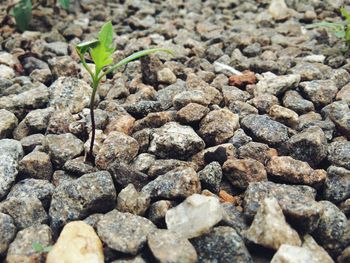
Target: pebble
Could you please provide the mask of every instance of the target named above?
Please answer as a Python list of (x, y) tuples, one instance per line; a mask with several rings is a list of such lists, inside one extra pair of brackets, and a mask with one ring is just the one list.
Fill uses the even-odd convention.
[(348, 198), (350, 198), (350, 170), (345, 169), (345, 168), (334, 166), (330, 166), (327, 170), (327, 176), (324, 187), (324, 193), (323, 191), (324, 197), (325, 199), (335, 203), (339, 203), (346, 200)]
[(61, 232), (59, 237), (57, 241), (50, 251), (47, 256), (46, 263), (68, 262), (73, 263), (85, 262), (104, 263), (103, 247), (102, 243), (92, 227), (82, 221), (74, 221), (66, 224)]
[(0, 65), (0, 77), (2, 78), (11, 80), (12, 79), (15, 77), (15, 72), (11, 67), (1, 64)]
[(187, 124), (191, 125), (192, 124), (196, 124), (209, 112), (208, 108), (202, 105), (195, 103), (189, 103), (184, 107), (177, 111), (176, 116), (179, 122), (183, 124)]
[(223, 215), (223, 211), (220, 205), (219, 200), (215, 197), (206, 196), (197, 194), (193, 194), (187, 198), (187, 199), (177, 206), (168, 210), (165, 217), (167, 228), (168, 229), (175, 232), (180, 236), (186, 238), (191, 238), (199, 236), (211, 229), (214, 226), (221, 220)]
[(306, 248), (293, 245), (285, 244), (283, 244), (278, 250), (273, 257), (271, 261), (271, 263), (284, 263), (305, 262), (316, 263), (319, 262), (314, 258), (314, 254), (309, 250)]
[(143, 216), (148, 208), (150, 204), (150, 196), (146, 193), (142, 193), (138, 192), (132, 184), (130, 184), (122, 190), (118, 195), (117, 200), (117, 206), (116, 208), (121, 212), (127, 213), (125, 212), (131, 213), (137, 215)]
[(0, 139), (9, 138), (11, 137), (13, 131), (18, 124), (18, 120), (16, 116), (11, 112), (7, 110), (3, 109), (0, 109)]
[(324, 106), (331, 103), (335, 97), (338, 91), (338, 89), (335, 83), (331, 80), (312, 80), (314, 81), (302, 82), (300, 84), (301, 90), (305, 93), (308, 98), (317, 106)]
[(19, 163), (19, 171), (21, 174), (21, 176), (26, 178), (43, 179), (50, 180), (52, 176), (53, 172), (53, 169), (51, 161), (49, 155), (43, 152), (38, 151), (34, 151), (23, 157), (25, 158), (23, 158)]
[(157, 78), (158, 82), (166, 84), (172, 84), (176, 83), (177, 77), (176, 79), (176, 75), (170, 70), (172, 69), (167, 68), (163, 68), (163, 69), (157, 72)]
[(266, 165), (269, 160), (274, 156), (278, 155), (276, 150), (274, 148), (270, 148), (267, 144), (256, 142), (252, 142), (252, 141), (238, 148), (238, 154), (239, 158), (244, 159), (248, 158), (256, 160), (265, 165)]
[(328, 154), (327, 158), (332, 164), (337, 166), (341, 166), (347, 169), (350, 169), (350, 142), (348, 141), (335, 141), (337, 142), (332, 142), (328, 147)]
[(282, 123), (289, 127), (294, 129), (298, 126), (299, 122), (298, 115), (297, 113), (287, 108), (283, 107), (279, 105), (274, 105), (270, 108), (269, 113), (269, 114), (272, 118), (272, 119)]
[(217, 194), (220, 190), (220, 186), (223, 174), (222, 171), (220, 163), (216, 162), (212, 162), (207, 165), (200, 171), (198, 172), (198, 176), (200, 180), (202, 190), (203, 189), (207, 189), (212, 192)]
[(314, 104), (310, 101), (303, 98), (297, 91), (293, 90), (288, 90), (285, 94), (283, 98), (283, 105), (287, 108), (294, 111), (299, 114), (303, 114), (309, 112), (314, 111)]
[(271, 72), (267, 72), (262, 74), (262, 77), (256, 85), (256, 87), (254, 90), (254, 94), (269, 94), (277, 96), (283, 95), (286, 91), (295, 87), (299, 85), (300, 79), (300, 75), (296, 74), (287, 75), (281, 76), (277, 76)]
[(17, 230), (13, 220), (9, 215), (2, 213), (0, 213), (0, 255), (3, 256), (6, 252), (10, 244), (14, 239), (16, 235)]

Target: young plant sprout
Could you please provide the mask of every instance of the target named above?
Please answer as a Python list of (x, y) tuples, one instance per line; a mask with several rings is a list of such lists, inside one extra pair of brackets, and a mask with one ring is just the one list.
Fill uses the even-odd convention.
[[(113, 62), (112, 55), (115, 51), (113, 44), (113, 36), (114, 34), (112, 24), (111, 22), (107, 22), (102, 27), (98, 35), (98, 39), (78, 44), (76, 47), (77, 52), (84, 67), (91, 77), (92, 83), (91, 85), (92, 89), (92, 93), (90, 103), (90, 113), (92, 126), (91, 137), (91, 142), (89, 151), (87, 154), (87, 161), (94, 163), (93, 149), (94, 145), (95, 135), (94, 104), (96, 94), (99, 84), (104, 77), (118, 68), (125, 65), (130, 62), (141, 57), (157, 52), (165, 52), (171, 54), (173, 54), (171, 50), (163, 48), (154, 48), (141, 51), (134, 53), (115, 64), (111, 65)], [(87, 64), (85, 58), (87, 52), (95, 65), (94, 72)]]

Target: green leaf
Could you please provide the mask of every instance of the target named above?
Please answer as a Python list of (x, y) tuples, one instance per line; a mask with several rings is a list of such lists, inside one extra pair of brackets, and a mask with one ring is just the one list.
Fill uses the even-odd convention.
[(28, 28), (28, 25), (32, 17), (32, 5), (31, 0), (21, 0), (18, 4), (14, 6), (13, 10), (13, 14), (15, 18), (18, 29), (23, 32), (24, 31)]
[(43, 252), (47, 253), (51, 251), (53, 247), (54, 246), (46, 246), (43, 250)]
[(70, 0), (59, 0), (59, 3), (61, 7), (67, 10), (69, 9), (70, 4)]
[[(113, 38), (114, 34), (112, 23), (110, 21), (106, 23), (102, 26), (102, 27), (99, 33), (99, 35), (98, 37), (102, 45), (104, 45), (106, 49), (110, 49), (113, 42)], [(113, 51), (111, 52), (114, 52), (114, 48)]]
[(341, 6), (340, 11), (342, 15), (342, 16), (346, 18), (348, 24), (350, 24), (350, 15), (343, 6), (342, 8)]
[(94, 48), (95, 47), (99, 44), (99, 40), (93, 40), (89, 41), (83, 42), (77, 45), (76, 44), (76, 48), (81, 55), (84, 55), (90, 48)]
[(32, 244), (32, 248), (37, 252), (42, 252), (43, 251), (43, 247), (42, 244), (38, 243), (40, 242), (35, 242)]

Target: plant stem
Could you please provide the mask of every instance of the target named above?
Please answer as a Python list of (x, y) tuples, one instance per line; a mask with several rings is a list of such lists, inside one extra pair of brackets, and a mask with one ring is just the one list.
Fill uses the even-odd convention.
[(95, 139), (95, 130), (96, 128), (94, 114), (94, 105), (97, 88), (99, 83), (98, 79), (94, 78), (93, 77), (93, 82), (92, 89), (93, 87), (90, 103), (90, 108), (91, 126), (92, 130), (91, 131), (91, 137), (90, 148), (89, 152), (87, 156), (88, 161), (91, 161), (94, 166), (95, 164), (95, 160), (93, 152), (94, 143)]

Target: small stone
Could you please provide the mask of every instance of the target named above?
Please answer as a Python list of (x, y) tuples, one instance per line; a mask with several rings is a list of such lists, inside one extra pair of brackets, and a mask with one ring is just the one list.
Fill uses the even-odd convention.
[(135, 121), (133, 132), (141, 131), (142, 129), (153, 128), (158, 128), (170, 122), (172, 122), (176, 120), (176, 111), (166, 111), (162, 112), (150, 113), (147, 116), (142, 119)]
[(175, 83), (158, 91), (156, 96), (158, 101), (161, 103), (163, 110), (166, 110), (172, 107), (173, 105), (173, 98), (178, 94), (186, 90), (185, 82), (180, 79), (178, 79)]
[(221, 109), (212, 111), (205, 116), (200, 123), (199, 133), (206, 143), (208, 145), (216, 145), (224, 143), (233, 136), (235, 130), (239, 129), (239, 116), (226, 109)]
[(184, 107), (179, 110), (176, 114), (178, 119), (180, 123), (187, 124), (191, 124), (198, 123), (209, 111), (210, 110), (206, 107), (196, 103), (189, 103)]
[(346, 199), (350, 198), (350, 170), (345, 169), (345, 168), (334, 166), (330, 166), (327, 170), (327, 177), (325, 182), (324, 191), (324, 198), (330, 201), (335, 203), (339, 203), (346, 200)]
[(312, 237), (311, 235), (305, 235), (303, 238), (303, 242), (302, 247), (308, 249), (311, 253), (312, 251), (313, 259), (315, 262), (330, 263), (334, 263), (333, 259), (332, 259), (324, 249), (316, 243), (316, 242)]
[(167, 211), (165, 219), (166, 223), (168, 229), (175, 232), (180, 236), (186, 238), (191, 238), (196, 237), (201, 235), (210, 229), (219, 222), (222, 218), (223, 212), (218, 199), (214, 197), (207, 196), (195, 194), (188, 197), (187, 199), (177, 206)]
[(321, 112), (327, 119), (328, 116), (333, 123), (334, 123), (337, 128), (339, 132), (346, 136), (349, 140), (350, 136), (350, 109), (348, 105), (345, 101), (337, 101), (330, 104), (323, 108)]
[(24, 179), (19, 182), (13, 186), (7, 197), (8, 198), (14, 197), (19, 198), (25, 198), (31, 196), (37, 197), (42, 203), (44, 207), (44, 208), (48, 208), (50, 204), (52, 195), (54, 191), (54, 187), (50, 182), (46, 180), (32, 179)]
[(234, 146), (230, 143), (225, 143), (227, 144), (222, 144), (220, 145), (207, 148), (193, 156), (192, 161), (197, 165), (199, 169), (204, 169), (205, 165), (215, 161), (220, 163), (221, 166), (228, 158), (232, 157), (236, 157), (236, 150)]
[(132, 161), (136, 156), (138, 152), (139, 148), (138, 142), (133, 138), (121, 132), (114, 131), (110, 133), (104, 141), (103, 144), (96, 157), (96, 164), (98, 168), (103, 169), (107, 169), (108, 165), (115, 161), (123, 162), (128, 163)]
[(31, 133), (38, 133), (45, 132), (47, 128), (49, 121), (50, 118), (54, 111), (54, 109), (50, 107), (49, 108), (33, 110), (27, 114), (24, 120), (28, 128), (30, 129)]
[[(111, 175), (106, 170), (94, 173), (86, 174), (73, 181), (65, 181), (56, 188), (53, 194), (49, 213), (51, 220), (51, 226), (54, 231), (58, 230), (68, 222), (82, 219), (93, 213), (110, 211), (115, 205), (116, 193)], [(69, 210), (69, 213), (64, 212)]]
[(125, 212), (131, 213), (137, 215), (144, 215), (150, 204), (150, 197), (148, 194), (144, 193), (139, 193), (131, 183), (118, 194), (117, 201), (117, 209), (121, 212), (127, 213)]
[(303, 82), (299, 83), (302, 90), (313, 103), (317, 106), (323, 106), (332, 103), (332, 102), (336, 95), (338, 91), (338, 89), (335, 84), (332, 80), (312, 80), (314, 81)]
[(152, 198), (157, 197), (170, 198), (168, 199), (177, 198), (185, 198), (195, 193), (199, 193), (201, 189), (200, 182), (199, 178), (196, 172), (193, 168), (178, 168), (168, 172), (163, 175), (159, 176), (155, 179), (142, 188), (142, 192), (150, 195)]
[(6, 79), (13, 79), (15, 76), (15, 72), (12, 68), (2, 64), (0, 64), (0, 77)]
[(47, 51), (53, 53), (58, 56), (63, 56), (68, 55), (68, 44), (63, 42), (52, 42), (44, 45), (44, 52)]
[(238, 87), (239, 88), (244, 88), (246, 85), (255, 84), (257, 80), (255, 75), (254, 72), (252, 72), (248, 70), (242, 72), (242, 75), (232, 75), (229, 79), (229, 85)]
[(274, 105), (270, 108), (269, 113), (269, 114), (272, 118), (273, 119), (282, 123), (290, 127), (295, 129), (297, 126), (299, 122), (297, 113), (287, 108), (278, 105)]
[(33, 82), (40, 82), (46, 84), (50, 83), (52, 80), (52, 74), (50, 69), (46, 68), (42, 69), (35, 69), (30, 73), (30, 77)]
[(42, 251), (37, 251), (33, 248), (33, 244), (37, 243), (41, 244), (44, 248), (49, 246), (53, 244), (51, 229), (47, 225), (41, 224), (29, 227), (18, 232), (16, 238), (11, 244), (7, 253), (6, 262), (10, 263), (27, 262), (41, 262), (46, 257), (46, 252)]
[(192, 245), (187, 239), (183, 238), (177, 236), (177, 234), (167, 230), (157, 230), (157, 231), (148, 235), (148, 245), (152, 253), (157, 260), (161, 263), (193, 263), (197, 262), (197, 254), (195, 249)]
[(46, 261), (48, 263), (66, 262), (75, 263), (86, 262), (103, 263), (104, 261), (103, 248), (102, 243), (92, 227), (88, 225), (82, 221), (75, 221), (67, 224), (63, 229), (57, 241), (50, 252), (48, 253)]
[(13, 219), (9, 215), (2, 213), (0, 213), (0, 256), (3, 256), (6, 252), (10, 244), (14, 239), (16, 235), (16, 227), (15, 227)]
[(240, 159), (250, 158), (256, 160), (265, 165), (266, 165), (269, 160), (274, 156), (278, 155), (277, 151), (273, 148), (271, 148), (266, 144), (255, 142), (248, 142), (248, 143), (242, 146), (238, 149), (238, 155)]
[(186, 159), (196, 153), (204, 149), (205, 145), (204, 141), (199, 137), (191, 127), (181, 125), (174, 122), (170, 122), (157, 129), (156, 129), (152, 136), (153, 137), (149, 147), (148, 151), (153, 154), (160, 158), (165, 158)]
[(325, 180), (326, 180), (327, 174), (324, 170), (316, 170), (312, 169), (308, 163), (302, 161), (296, 160), (289, 156), (274, 156), (268, 163), (266, 168), (269, 175), (284, 182), (296, 184), (303, 184), (312, 186), (318, 188), (323, 185)]
[(233, 228), (242, 236), (244, 236), (243, 231), (248, 229), (248, 225), (244, 216), (243, 212), (239, 210), (238, 209), (235, 205), (235, 204), (229, 202), (225, 202), (223, 203), (222, 204), (223, 212), (223, 216), (222, 223), (229, 226)]
[(141, 153), (134, 159), (131, 165), (133, 168), (141, 172), (146, 173), (147, 173), (150, 167), (155, 163), (156, 159), (157, 158), (153, 155), (148, 153)]
[(245, 232), (245, 236), (251, 241), (262, 246), (273, 249), (278, 250), (281, 245), (284, 244), (299, 246), (301, 245), (301, 241), (297, 232), (288, 225), (284, 216), (281, 208), (275, 198), (265, 198), (261, 203), (256, 215), (255, 216), (252, 224), (249, 229)]
[(312, 102), (303, 98), (297, 91), (291, 90), (286, 92), (283, 98), (283, 105), (287, 108), (294, 111), (299, 114), (303, 114), (312, 111), (314, 111), (314, 106)]
[(65, 133), (67, 134), (53, 135), (50, 134), (46, 136), (45, 141), (45, 147), (48, 151), (51, 160), (54, 165), (59, 167), (63, 166), (66, 161), (75, 157), (79, 156), (83, 151), (83, 143), (80, 139), (69, 133)]
[(69, 110), (65, 109), (63, 110), (55, 110), (52, 114), (50, 118), (49, 122), (47, 126), (47, 133), (59, 134), (63, 134), (71, 132), (70, 127), (70, 126), (75, 120), (72, 114)]
[(28, 178), (41, 179), (51, 180), (51, 178), (53, 173), (53, 169), (49, 155), (43, 152), (38, 151), (34, 151), (23, 157), (25, 158), (23, 158), (19, 163), (19, 173), (20, 171), (22, 177)]
[(223, 165), (223, 173), (225, 177), (229, 180), (232, 185), (241, 189), (246, 189), (250, 182), (267, 181), (267, 174), (263, 164), (253, 159), (237, 159), (229, 158)]
[(153, 202), (149, 208), (148, 213), (148, 219), (152, 221), (154, 224), (159, 225), (164, 225), (164, 221), (165, 217), (167, 211), (173, 207), (174, 207), (175, 203), (174, 201), (164, 200)]
[(258, 109), (257, 109), (253, 106), (245, 102), (239, 101), (234, 101), (228, 105), (228, 109), (234, 113), (239, 115), (240, 120), (241, 119), (250, 114), (258, 114)]
[(161, 106), (160, 102), (156, 101), (144, 101), (142, 100), (136, 103), (128, 104), (127, 103), (124, 107), (129, 114), (136, 118), (142, 118), (153, 112), (157, 112), (161, 111)]
[(80, 157), (66, 161), (63, 167), (64, 170), (72, 174), (80, 176), (85, 174), (90, 173), (97, 172), (97, 169), (88, 163), (87, 164), (84, 160), (84, 157)]
[(176, 75), (170, 70), (172, 69), (167, 68), (163, 68), (163, 69), (157, 72), (157, 78), (158, 82), (166, 84), (172, 84), (176, 83), (177, 77), (176, 79)]
[(230, 140), (229, 142), (233, 144), (236, 149), (237, 147), (237, 149), (246, 144), (252, 141), (252, 138), (247, 135), (244, 131), (243, 129), (239, 128), (239, 129), (235, 131), (233, 136)]
[(350, 142), (348, 141), (339, 141), (337, 142), (332, 142), (328, 147), (328, 159), (332, 164), (337, 166), (341, 166), (347, 169), (350, 169)]
[(198, 262), (220, 262), (224, 263), (237, 262), (241, 262), (252, 263), (253, 261), (245, 245), (243, 240), (239, 234), (232, 228), (227, 226), (220, 226), (213, 228), (210, 232), (190, 240), (195, 248), (198, 254)]
[(225, 105), (227, 106), (235, 102), (239, 101), (244, 102), (248, 100), (251, 96), (247, 91), (244, 91), (236, 87), (230, 86), (226, 86), (226, 85), (222, 87), (221, 87), (224, 99)]
[(0, 139), (7, 138), (11, 137), (13, 131), (18, 124), (18, 120), (16, 116), (11, 112), (4, 109), (0, 109)]
[(300, 80), (300, 75), (296, 74), (287, 75), (281, 76), (277, 76), (271, 72), (267, 72), (262, 74), (262, 77), (256, 85), (256, 87), (254, 90), (254, 94), (269, 94), (277, 96), (279, 96), (285, 93), (286, 91), (295, 87), (299, 84)]
[(146, 218), (135, 215), (128, 213), (122, 213), (117, 210), (113, 210), (103, 216), (99, 221), (97, 225), (97, 232), (99, 236), (106, 245), (112, 249), (119, 252), (135, 255), (143, 248), (147, 241), (147, 236), (151, 233), (153, 233), (156, 229), (155, 225), (150, 221)]
[(268, 10), (269, 12), (272, 16), (274, 20), (279, 21), (288, 19), (291, 15), (291, 11), (290, 10), (287, 6), (284, 0), (272, 0), (269, 6)]
[(173, 104), (176, 109), (180, 109), (191, 103), (196, 103), (204, 106), (208, 106), (210, 103), (210, 101), (203, 91), (199, 90), (192, 90), (190, 91), (184, 91), (178, 94), (173, 97)]
[(247, 131), (253, 135), (256, 139), (265, 143), (272, 146), (279, 146), (279, 147), (289, 139), (288, 128), (284, 125), (271, 119), (268, 116), (251, 114), (243, 118), (241, 122), (242, 127)]
[(50, 93), (50, 105), (58, 109), (69, 109), (71, 113), (78, 113), (85, 108), (89, 106), (91, 94), (92, 94), (92, 89), (87, 83), (82, 80), (72, 77), (60, 77), (49, 87)]
[(221, 165), (217, 162), (211, 162), (211, 163), (205, 166), (204, 169), (199, 172), (198, 173), (199, 178), (201, 183), (201, 188), (203, 189), (207, 189), (212, 192), (217, 194), (220, 190), (220, 186), (222, 177), (222, 172)]
[(259, 112), (264, 113), (268, 113), (270, 109), (273, 105), (278, 105), (279, 103), (279, 101), (277, 97), (273, 95), (266, 93), (262, 94), (259, 94), (254, 96), (254, 98), (248, 101), (247, 102), (251, 104), (256, 108), (257, 108)]
[(153, 178), (157, 177), (177, 168), (182, 169), (188, 168), (192, 168), (195, 170), (199, 169), (198, 168), (196, 164), (192, 162), (182, 161), (174, 159), (158, 159), (160, 160), (155, 160), (155, 161), (151, 166), (148, 172), (149, 177)]
[(316, 260), (312, 251), (311, 251), (306, 248), (287, 244), (282, 244), (271, 260), (271, 263), (290, 263), (301, 262), (315, 263), (322, 262)]
[(5, 200), (0, 203), (0, 212), (10, 215), (13, 219), (17, 228), (19, 230), (38, 224), (43, 224), (48, 222), (48, 218), (47, 214), (44, 209), (42, 204), (38, 198), (34, 196), (28, 196), (24, 197), (12, 197)]
[(349, 105), (350, 103), (350, 83), (341, 88), (339, 92), (338, 92), (336, 96), (336, 100), (342, 100), (348, 103)]
[(346, 217), (335, 205), (328, 201), (319, 201), (320, 205), (322, 206), (322, 210), (320, 220), (318, 226), (312, 234), (316, 241), (333, 257), (339, 256), (339, 255), (346, 247), (350, 241), (350, 226)]

